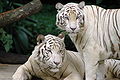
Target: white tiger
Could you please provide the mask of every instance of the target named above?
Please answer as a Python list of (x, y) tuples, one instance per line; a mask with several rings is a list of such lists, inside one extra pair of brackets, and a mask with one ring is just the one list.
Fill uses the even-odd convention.
[(85, 64), (85, 68), (86, 80), (104, 80), (104, 74), (103, 74), (105, 70), (104, 65), (104, 60), (108, 58), (116, 58), (120, 59), (120, 21), (120, 9), (104, 9), (100, 7), (93, 5), (85, 5), (85, 2), (83, 1), (78, 4), (76, 3), (69, 3), (65, 5), (61, 4), (62, 3), (57, 3), (56, 6), (58, 13), (56, 16), (56, 25), (63, 30), (66, 30), (69, 34), (70, 37), (74, 43), (79, 53), (82, 49), (84, 58)]
[[(65, 48), (64, 41), (62, 36), (58, 37), (52, 35), (48, 35), (44, 36), (43, 35), (39, 35), (38, 38), (38, 45), (36, 45), (31, 55), (26, 63), (20, 66), (14, 74), (12, 78), (14, 79), (12, 80), (30, 80), (33, 74), (33, 76), (35, 76), (39, 77), (45, 80), (83, 80), (84, 74), (84, 62), (81, 56), (81, 54), (76, 53), (78, 52), (68, 51)], [(42, 39), (42, 43), (41, 41)]]
[[(13, 80), (28, 80), (29, 79), (30, 80), (33, 74), (33, 75), (42, 78), (42, 79), (49, 80), (51, 79), (52, 80), (61, 79), (61, 80), (64, 79), (64, 80), (70, 80), (73, 79), (73, 80), (77, 80), (76, 78), (78, 78), (78, 76), (82, 78), (79, 78), (78, 80), (83, 80), (83, 77), (84, 77), (84, 61), (83, 62), (82, 55), (80, 55), (80, 53), (77, 52), (70, 51), (65, 49), (65, 47), (63, 42), (63, 38), (61, 37), (61, 38), (58, 37), (56, 37), (52, 35), (47, 35), (47, 36), (45, 36), (45, 40), (43, 35), (39, 35), (37, 41), (38, 41), (38, 45), (35, 48), (32, 54), (26, 63), (20, 66), (17, 70), (13, 76)], [(107, 60), (105, 60), (105, 69), (106, 75), (105, 75), (106, 77), (105, 77), (106, 80), (117, 80), (113, 78), (120, 78), (119, 74), (120, 75), (120, 72), (118, 73), (118, 71), (120, 71), (120, 61), (119, 60), (107, 59)], [(58, 50), (57, 51), (60, 51), (60, 53), (61, 55), (59, 55), (58, 56), (57, 55), (55, 56), (55, 54), (56, 52), (53, 52), (54, 50), (56, 51), (55, 49), (52, 50), (53, 47), (55, 47), (57, 49), (58, 46)], [(53, 57), (51, 57), (52, 60), (50, 61), (50, 55), (53, 54), (54, 56)], [(61, 62), (59, 62), (60, 58), (62, 58)], [(53, 57), (57, 57), (53, 59)], [(57, 67), (55, 68), (55, 64)], [(61, 38), (62, 38), (62, 41), (61, 41)], [(42, 43), (41, 43), (41, 40), (42, 40)], [(53, 53), (50, 53), (50, 52), (53, 52)], [(56, 61), (54, 62), (54, 60)], [(57, 65), (59, 65), (58, 67)]]

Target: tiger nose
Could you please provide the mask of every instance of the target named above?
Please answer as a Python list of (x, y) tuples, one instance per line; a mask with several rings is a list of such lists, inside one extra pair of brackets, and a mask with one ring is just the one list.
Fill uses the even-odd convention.
[(71, 27), (69, 28), (73, 31), (77, 28), (72, 28)]
[(61, 63), (59, 62), (54, 61), (55, 64), (58, 65)]

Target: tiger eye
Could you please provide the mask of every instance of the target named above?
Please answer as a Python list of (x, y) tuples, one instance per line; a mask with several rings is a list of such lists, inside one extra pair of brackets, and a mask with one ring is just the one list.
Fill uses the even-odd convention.
[(76, 10), (73, 10), (73, 12), (76, 12)]
[(67, 16), (63, 18), (65, 18), (65, 19), (69, 20), (69, 18)]
[(58, 51), (61, 53), (62, 51), (63, 50)]
[(77, 16), (76, 19), (79, 19), (79, 16)]

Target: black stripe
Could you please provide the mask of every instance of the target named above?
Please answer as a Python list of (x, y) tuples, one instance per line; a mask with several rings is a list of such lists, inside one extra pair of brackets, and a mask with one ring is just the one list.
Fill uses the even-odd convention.
[(45, 63), (44, 60), (45, 57), (43, 49), (40, 50), (43, 52), (41, 52), (43, 56), (42, 60), (43, 62), (44, 63)]
[(69, 63), (66, 68), (64, 70), (60, 76), (60, 80), (62, 78), (65, 72), (69, 65)]
[(103, 44), (107, 52), (108, 52), (107, 45), (104, 38), (105, 38), (105, 34), (103, 34)]
[[(100, 9), (100, 15), (98, 16), (101, 16), (102, 12), (106, 9), (102, 9), (101, 11)], [(98, 6), (98, 8), (99, 8), (99, 7)]]
[(97, 35), (100, 39), (99, 34), (98, 28), (99, 18), (99, 10), (96, 5), (97, 13)]
[[(113, 64), (112, 72), (114, 72), (114, 68), (115, 69), (117, 65), (116, 66), (116, 61), (112, 59), (114, 63)], [(112, 65), (112, 62), (111, 63)]]
[[(87, 31), (87, 28), (85, 31), (85, 28), (82, 34), (80, 39), (79, 37), (80, 42), (79, 40), (79, 43), (81, 43), (83, 38)], [(79, 34), (78, 33), (78, 35), (79, 35)]]
[[(108, 30), (108, 35), (111, 45), (111, 50), (113, 53), (114, 55), (115, 52), (113, 43), (111, 37), (113, 36), (110, 36), (110, 32), (111, 33), (109, 28), (111, 28), (110, 25), (111, 27), (110, 23), (111, 17), (109, 17), (114, 15), (111, 15), (111, 10), (109, 10), (109, 14), (108, 21), (108, 28), (107, 26)], [(113, 22), (113, 21), (112, 20), (112, 22)]]
[[(120, 42), (120, 37), (117, 30), (119, 30), (118, 25), (117, 21), (118, 22), (117, 18), (119, 17), (117, 17), (118, 11), (117, 9), (115, 16), (115, 20), (116, 26), (114, 26), (119, 39)], [(116, 30), (116, 28), (117, 28), (117, 29)]]
[[(25, 63), (24, 65), (27, 69), (25, 70), (32, 76), (31, 72), (29, 72), (30, 70), (29, 69), (26, 65)], [(29, 76), (27, 74), (27, 80), (30, 80)]]
[[(116, 12), (115, 17), (115, 21), (117, 26), (116, 26), (118, 30), (119, 30), (117, 22), (118, 21), (117, 18), (118, 10), (120, 9), (117, 9)], [(118, 17), (119, 17), (119, 16), (118, 15)]]
[(88, 42), (90, 36), (89, 36), (82, 48), (83, 49), (84, 49)]
[(92, 11), (94, 15), (95, 18), (95, 12), (93, 6), (91, 6)]
[(35, 72), (32, 64), (31, 61), (29, 61), (33, 72), (36, 76), (37, 74)]
[(77, 43), (78, 39), (79, 39), (78, 34), (77, 34), (75, 38), (75, 43)]
[(106, 10), (103, 15), (102, 18), (103, 16), (103, 22), (105, 22), (107, 10)]
[[(117, 30), (119, 30), (119, 28), (118, 28), (118, 23), (117, 23), (118, 21), (117, 21), (117, 14), (118, 14), (118, 10), (116, 10), (116, 14), (115, 14), (115, 24), (116, 24), (116, 26), (114, 26), (117, 34), (117, 36), (120, 42), (120, 37), (119, 34)], [(119, 50), (120, 50), (120, 46), (119, 46)], [(120, 45), (118, 44), (118, 45)], [(117, 29), (116, 28), (117, 28)]]
[(43, 74), (47, 75), (47, 73), (46, 73), (41, 69), (41, 65), (38, 63), (36, 64), (39, 66), (40, 70)]
[[(105, 47), (106, 49), (107, 46), (104, 39), (105, 37), (105, 33), (103, 31), (103, 40), (100, 39), (100, 43), (102, 43), (100, 45), (103, 44)], [(105, 16), (106, 18), (106, 13), (108, 11), (105, 11), (104, 13), (103, 11), (103, 16), (102, 16), (99, 16), (103, 18), (102, 21), (103, 19), (103, 23), (104, 23), (106, 19)], [(102, 14), (102, 12), (104, 9), (101, 11), (101, 14), (100, 15)], [(102, 41), (103, 41), (103, 43), (101, 42)], [(104, 27), (104, 24), (103, 25)]]
[[(99, 26), (99, 19), (101, 14), (99, 14), (99, 7), (96, 6), (97, 12), (97, 35), (100, 41), (101, 44), (101, 38), (100, 37), (98, 28)], [(100, 47), (101, 45), (100, 43)]]

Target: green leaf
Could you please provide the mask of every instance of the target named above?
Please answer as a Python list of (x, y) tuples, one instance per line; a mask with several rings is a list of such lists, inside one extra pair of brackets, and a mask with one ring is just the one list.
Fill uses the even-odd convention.
[(30, 36), (33, 37), (32, 33), (23, 27), (19, 27), (19, 29), (20, 29)]
[(28, 49), (29, 47), (28, 37), (24, 31), (20, 30), (18, 30), (17, 34), (18, 32), (18, 39), (20, 40), (20, 44), (23, 49)]
[(0, 5), (0, 13), (3, 12), (3, 9)]
[(0, 36), (0, 40), (3, 42), (4, 46), (4, 47), (7, 53), (12, 47), (12, 42), (13, 44), (12, 36), (8, 34), (2, 29), (0, 29), (0, 34), (1, 32)]
[(100, 4), (103, 0), (96, 0), (96, 4)]
[(13, 3), (13, 5), (20, 6), (18, 7), (23, 6), (23, 4), (17, 3)]
[(22, 49), (20, 47), (19, 41), (15, 36), (13, 39), (15, 47), (17, 53), (22, 53)]

